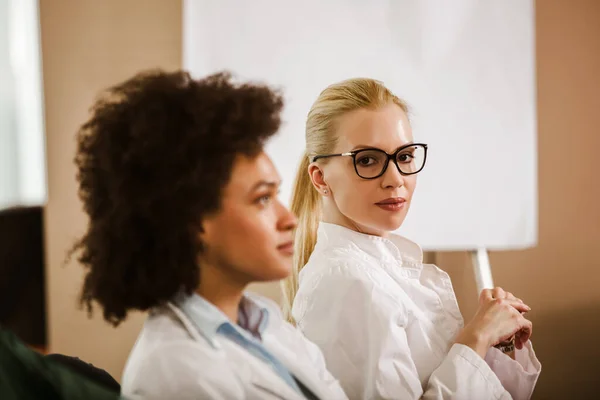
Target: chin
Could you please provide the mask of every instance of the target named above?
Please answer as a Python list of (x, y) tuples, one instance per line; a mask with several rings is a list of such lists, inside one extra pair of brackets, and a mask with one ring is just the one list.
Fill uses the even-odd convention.
[(291, 257), (290, 262), (283, 265), (281, 263), (271, 264), (265, 263), (266, 267), (259, 272), (262, 273), (254, 278), (258, 282), (268, 282), (281, 280), (287, 278), (291, 273)]
[(391, 218), (379, 219), (372, 226), (379, 231), (392, 232), (400, 228), (405, 219), (405, 215), (399, 215)]

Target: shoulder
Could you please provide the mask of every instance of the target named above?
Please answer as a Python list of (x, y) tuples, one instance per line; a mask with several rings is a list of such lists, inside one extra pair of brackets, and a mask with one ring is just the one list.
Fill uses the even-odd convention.
[(140, 353), (147, 355), (159, 348), (175, 343), (182, 343), (197, 344), (202, 343), (202, 338), (190, 325), (189, 321), (182, 317), (181, 313), (176, 309), (170, 305), (166, 305), (150, 310), (131, 354)]
[(351, 293), (359, 296), (372, 294), (377, 289), (382, 293), (387, 291), (386, 286), (389, 279), (385, 271), (370, 259), (361, 258), (359, 252), (353, 258), (345, 254), (340, 254), (334, 249), (326, 254), (318, 254), (314, 257), (311, 257), (309, 261), (301, 271), (297, 298), (309, 297), (313, 298), (318, 294), (328, 294), (332, 297), (339, 298)]
[(298, 292), (294, 301), (292, 313), (296, 321), (302, 326), (308, 319), (321, 321), (334, 318), (340, 320), (347, 318), (354, 320), (361, 318), (361, 315), (382, 314), (380, 315), (403, 314), (406, 306), (402, 300), (403, 296), (401, 287), (390, 283), (391, 279), (382, 269), (359, 259), (350, 260), (345, 258), (331, 258), (328, 263), (308, 265), (304, 268), (311, 268), (305, 276), (301, 279)]
[(208, 342), (198, 335), (194, 335), (174, 311), (165, 306), (152, 310), (146, 320), (128, 359), (125, 374), (134, 372), (140, 369), (154, 366), (158, 368), (163, 366), (162, 362), (176, 363), (187, 358), (188, 354), (193, 354), (199, 364), (214, 352)]
[(373, 268), (375, 262), (370, 258), (366, 257), (362, 252), (353, 250), (347, 247), (334, 247), (314, 252), (307, 263), (302, 269), (300, 273), (300, 287), (309, 287), (313, 286), (320, 281), (325, 281), (333, 279), (340, 282), (361, 284), (369, 286), (376, 282), (380, 271)]
[(122, 394), (128, 398), (159, 399), (167, 399), (171, 398), (184, 399), (211, 398), (241, 398), (243, 388), (237, 376), (225, 360), (214, 357), (214, 353), (207, 352), (197, 346), (192, 346), (187, 342), (172, 342), (157, 349), (143, 358), (136, 368), (126, 368), (123, 378)]
[(241, 390), (238, 380), (233, 370), (229, 368), (225, 354), (211, 347), (208, 342), (192, 337), (172, 312), (165, 308), (149, 316), (129, 358), (123, 376), (122, 394), (129, 397), (149, 399), (180, 398), (185, 399), (222, 397), (228, 393), (235, 397), (236, 390)]

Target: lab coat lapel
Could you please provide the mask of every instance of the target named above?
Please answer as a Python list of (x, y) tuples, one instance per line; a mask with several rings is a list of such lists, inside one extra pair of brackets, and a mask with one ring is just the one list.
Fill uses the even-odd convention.
[(317, 397), (324, 400), (330, 398), (324, 390), (323, 385), (319, 377), (314, 372), (314, 367), (310, 365), (298, 363), (298, 358), (292, 349), (285, 348), (277, 343), (269, 341), (268, 343), (265, 343), (265, 347), (286, 366), (290, 373), (300, 381)]
[(261, 360), (241, 348), (235, 346), (228, 351), (228, 355), (232, 363), (236, 363), (239, 367), (239, 374), (242, 380), (250, 382), (254, 386), (262, 393), (267, 392), (276, 398), (288, 400), (299, 400), (303, 398), (293, 389), (277, 374), (266, 364)]

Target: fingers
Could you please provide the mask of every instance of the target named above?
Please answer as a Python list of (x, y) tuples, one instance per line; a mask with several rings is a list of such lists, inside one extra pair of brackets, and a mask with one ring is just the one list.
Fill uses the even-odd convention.
[(492, 294), (493, 298), (498, 299), (505, 299), (506, 297), (506, 293), (503, 289), (499, 287), (496, 287), (492, 290)]
[[(493, 299), (504, 299), (520, 303), (524, 305), (525, 304), (521, 299), (516, 297), (510, 292), (504, 291), (501, 287), (497, 287), (493, 289), (485, 289), (481, 292), (480, 297), (480, 303), (485, 303), (483, 302), (489, 301)], [(531, 310), (528, 306), (524, 307), (515, 307), (522, 313), (527, 312)]]
[(493, 299), (493, 303), (503, 306), (508, 306), (512, 307), (521, 313), (525, 313), (531, 311), (531, 308), (520, 300), (500, 299)]
[(521, 333), (517, 333), (515, 336), (515, 340), (514, 342), (516, 349), (521, 350), (526, 342), (526, 340), (523, 340), (523, 339), (520, 334)]
[(522, 301), (522, 300), (513, 295), (511, 292), (505, 291), (500, 287), (497, 287), (493, 289), (492, 288), (491, 293), (493, 298), (500, 299), (508, 299)]
[(510, 304), (518, 311), (523, 314), (524, 313), (531, 311), (531, 308), (520, 300), (512, 300)]
[(485, 333), (490, 338), (489, 345), (494, 345), (508, 339), (514, 338), (515, 348), (522, 349), (523, 345), (529, 340), (532, 330), (532, 323), (523, 316), (523, 313), (531, 310), (531, 308), (518, 299), (513, 297), (496, 299), (491, 298), (492, 290), (481, 292), (481, 298), (486, 300), (480, 307), (474, 319), (469, 325), (473, 324), (474, 329), (478, 329)]
[(480, 295), (479, 299), (480, 303), (485, 303), (490, 301), (494, 299), (493, 295), (492, 294), (492, 289), (483, 289), (480, 294)]
[[(512, 318), (516, 323), (514, 334), (514, 343), (516, 348), (520, 350), (530, 338), (532, 333), (532, 322), (526, 319), (523, 315), (523, 313), (529, 311), (531, 308), (517, 299), (513, 300), (505, 299), (496, 299), (493, 301), (501, 307), (503, 307), (509, 311), (512, 316)], [(519, 311), (518, 313), (514, 311)]]
[(523, 329), (520, 330), (521, 334), (520, 336), (523, 342), (523, 343), (529, 340), (532, 334), (533, 325), (532, 322), (524, 318), (522, 319), (525, 321), (526, 325)]
[(528, 320), (521, 316), (523, 327), (515, 334), (515, 345), (518, 349), (522, 349), (525, 343), (530, 339), (532, 332), (532, 323)]
[(515, 300), (520, 302), (523, 303), (523, 300), (515, 296), (510, 292), (505, 292), (506, 296), (505, 298), (508, 299)]

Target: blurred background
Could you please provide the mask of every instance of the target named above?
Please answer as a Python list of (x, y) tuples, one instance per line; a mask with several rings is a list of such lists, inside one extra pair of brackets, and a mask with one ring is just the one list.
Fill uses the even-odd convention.
[[(182, 4), (180, 0), (0, 0), (0, 323), (14, 330), (23, 340), (41, 351), (74, 355), (105, 369), (119, 380), (125, 361), (141, 326), (144, 315), (134, 315), (116, 329), (104, 322), (97, 310), (91, 318), (76, 305), (84, 270), (74, 261), (65, 263), (66, 252), (85, 227), (86, 220), (77, 197), (74, 163), (75, 131), (86, 120), (88, 109), (99, 91), (142, 70), (158, 67), (170, 70), (182, 67)], [(597, 204), (600, 197), (600, 129), (600, 0), (540, 0), (535, 3), (538, 145), (539, 240), (534, 249), (490, 253), (495, 282), (524, 299), (534, 309), (529, 315), (534, 324), (534, 345), (543, 368), (534, 399), (586, 398), (600, 373), (600, 261), (600, 208)], [(427, 255), (451, 275), (463, 316), (468, 319), (475, 313), (477, 295), (469, 255), (465, 252), (443, 252)], [(276, 283), (252, 288), (278, 300), (279, 294)], [(510, 188), (511, 182), (498, 182)]]

